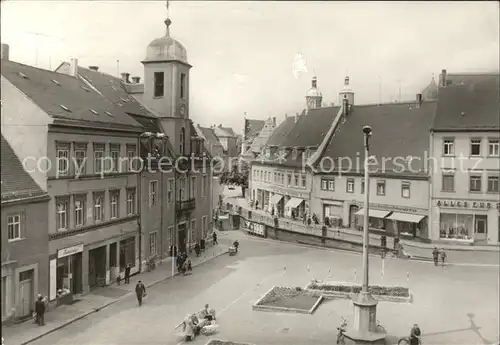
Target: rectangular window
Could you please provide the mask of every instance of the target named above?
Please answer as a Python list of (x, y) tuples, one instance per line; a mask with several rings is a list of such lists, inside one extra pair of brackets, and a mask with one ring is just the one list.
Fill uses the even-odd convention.
[(16, 240), (21, 238), (21, 218), (20, 214), (18, 214), (14, 215), (8, 216), (7, 223), (8, 221), (8, 239), (9, 241)]
[(306, 188), (306, 176), (304, 175), (301, 176), (302, 184), (302, 188)]
[(56, 201), (56, 226), (58, 231), (63, 231), (68, 229), (68, 223), (69, 219), (68, 214), (68, 209), (69, 203), (67, 198), (57, 198)]
[(454, 154), (454, 139), (444, 139), (443, 144), (443, 155), (448, 156), (453, 156)]
[(114, 191), (110, 191), (110, 218), (112, 219), (119, 218), (119, 201), (120, 191), (118, 190)]
[(321, 181), (321, 189), (323, 190), (327, 190), (328, 188), (328, 181), (323, 179)]
[(75, 223), (75, 227), (77, 227), (85, 225), (86, 215), (86, 207), (85, 203), (86, 199), (86, 195), (77, 195), (79, 196), (74, 196), (74, 211)]
[(292, 182), (292, 174), (288, 173), (290, 174), (287, 174), (287, 185), (290, 186), (291, 186)]
[(110, 170), (111, 170), (114, 172), (119, 172), (120, 170), (119, 163), (120, 149), (120, 145), (113, 144), (111, 145), (110, 146), (110, 151), (111, 163), (112, 165)]
[(127, 145), (127, 154), (128, 166), (129, 172), (134, 172), (136, 169), (136, 149), (135, 145)]
[(410, 182), (402, 182), (401, 185), (401, 196), (404, 198), (410, 198)]
[(365, 190), (365, 182), (363, 179), (361, 182), (361, 194), (364, 194)]
[(207, 183), (207, 175), (203, 175), (202, 178), (201, 193), (201, 197), (205, 197), (206, 193), (206, 189), (208, 184)]
[(492, 192), (497, 193), (499, 192), (499, 177), (497, 176), (488, 176), (488, 192)]
[(181, 99), (184, 99), (185, 97), (185, 83), (186, 75), (185, 73), (181, 73), (180, 84), (180, 95)]
[(101, 174), (103, 171), (104, 150), (104, 145), (99, 144), (95, 144), (94, 147), (94, 170), (96, 174)]
[(149, 255), (151, 259), (157, 255), (157, 231), (154, 231), (149, 233)]
[(169, 179), (168, 182), (167, 197), (167, 201), (170, 205), (173, 201), (174, 183), (174, 179)]
[(499, 139), (490, 139), (488, 143), (488, 152), (489, 156), (499, 157), (500, 142)]
[(442, 177), (442, 191), (447, 192), (454, 192), (454, 177), (456, 177), (452, 174), (443, 174)]
[(381, 196), (385, 196), (386, 190), (386, 186), (385, 181), (377, 181), (377, 195)]
[(333, 180), (329, 180), (328, 183), (328, 190), (330, 191), (334, 191), (335, 189), (335, 181)]
[(470, 192), (480, 192), (481, 190), (481, 180), (482, 180), (480, 175), (471, 175), (470, 178), (470, 189), (469, 187)]
[(297, 187), (299, 186), (299, 178), (298, 174), (294, 174), (294, 186)]
[(136, 193), (136, 192), (135, 188), (133, 188), (127, 190), (127, 208), (126, 206), (127, 211), (127, 215), (131, 215), (135, 214)]
[(69, 145), (65, 144), (59, 145), (58, 143), (57, 154), (57, 170), (58, 176), (68, 176), (69, 174)]
[(479, 139), (474, 139), (470, 141), (470, 155), (473, 156), (480, 156), (481, 154), (481, 140)]
[(174, 228), (173, 226), (169, 226), (167, 229), (167, 237), (168, 237), (167, 239), (170, 244), (171, 246), (172, 244), (172, 240), (173, 236)]
[(75, 167), (76, 173), (80, 174), (81, 175), (86, 173), (86, 163), (87, 153), (86, 144), (81, 144), (75, 143)]
[(192, 176), (191, 179), (191, 198), (196, 198), (197, 188), (196, 190), (197, 178), (194, 176)]
[(97, 192), (93, 194), (94, 208), (94, 220), (95, 222), (99, 222), (104, 220), (104, 192)]
[(157, 182), (156, 180), (154, 181), (150, 181), (149, 186), (149, 207), (156, 206), (157, 202)]
[(163, 97), (164, 95), (164, 72), (154, 72), (154, 97)]
[(349, 193), (354, 193), (354, 179), (349, 178), (348, 180), (347, 178), (346, 191)]

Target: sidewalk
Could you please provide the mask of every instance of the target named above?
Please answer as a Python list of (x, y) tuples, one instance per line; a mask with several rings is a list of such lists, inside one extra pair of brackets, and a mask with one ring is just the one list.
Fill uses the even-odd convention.
[[(27, 344), (91, 314), (109, 306), (129, 296), (135, 294), (135, 286), (137, 281), (141, 280), (147, 288), (172, 277), (172, 262), (170, 257), (158, 265), (155, 270), (134, 275), (130, 279), (130, 284), (111, 285), (107, 287), (102, 287), (94, 289), (90, 292), (81, 296), (75, 296), (75, 302), (71, 305), (63, 305), (56, 308), (51, 305), (45, 315), (45, 326), (38, 326), (31, 320), (22, 323), (6, 326), (2, 326), (2, 335), (5, 340), (5, 345), (22, 345)], [(210, 246), (197, 257), (192, 253), (191, 258), (193, 267), (197, 266), (207, 261), (227, 253), (229, 245), (229, 241), (219, 237), (219, 245)]]
[[(430, 257), (433, 247), (443, 248), (448, 251), (489, 252), (500, 252), (500, 246), (470, 245), (447, 244), (441, 243), (425, 243), (401, 239), (400, 243), (404, 245), (406, 250), (415, 256), (424, 257)], [(255, 220), (274, 226), (274, 222), (272, 216), (263, 210), (251, 208), (246, 199), (239, 197), (232, 197), (230, 198), (225, 198), (224, 203), (229, 203), (236, 206), (239, 206), (248, 211), (252, 211), (252, 218), (255, 218), (254, 215), (258, 215), (260, 219)], [(301, 220), (294, 220), (286, 218), (279, 218), (279, 224), (283, 229), (295, 231), (302, 233), (310, 233), (321, 234), (322, 225), (311, 224), (310, 226), (305, 226)], [(362, 243), (363, 232), (357, 230), (344, 228), (328, 228), (328, 237), (337, 238)], [(370, 233), (370, 242), (380, 244), (380, 235), (376, 234)], [(394, 238), (387, 236), (387, 247), (393, 248), (393, 244)]]

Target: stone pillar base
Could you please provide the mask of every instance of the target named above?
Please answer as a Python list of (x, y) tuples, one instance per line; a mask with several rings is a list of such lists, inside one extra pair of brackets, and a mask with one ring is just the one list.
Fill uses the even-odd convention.
[(345, 334), (345, 341), (346, 345), (380, 345), (385, 344), (385, 333), (376, 333), (376, 307), (378, 303), (369, 293), (361, 291), (353, 301), (354, 311), (354, 316), (352, 326)]
[(345, 345), (385, 345), (386, 343), (385, 339), (386, 335), (382, 333), (372, 333), (374, 332), (361, 333), (351, 330), (344, 334)]

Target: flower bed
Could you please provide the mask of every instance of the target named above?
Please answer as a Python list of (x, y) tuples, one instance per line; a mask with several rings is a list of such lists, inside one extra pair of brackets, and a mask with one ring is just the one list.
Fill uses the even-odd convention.
[(322, 301), (323, 297), (320, 292), (305, 290), (301, 288), (277, 287), (273, 287), (253, 305), (253, 310), (288, 312), (305, 313), (312, 314)]
[[(314, 280), (306, 286), (306, 290), (321, 292), (325, 298), (341, 297), (342, 298), (351, 298), (355, 295), (361, 292), (362, 286), (357, 284), (349, 283), (345, 283), (323, 282)], [(369, 290), (374, 298), (381, 301), (400, 302), (411, 302), (412, 296), (408, 288), (400, 286), (385, 286), (374, 285), (369, 286)]]

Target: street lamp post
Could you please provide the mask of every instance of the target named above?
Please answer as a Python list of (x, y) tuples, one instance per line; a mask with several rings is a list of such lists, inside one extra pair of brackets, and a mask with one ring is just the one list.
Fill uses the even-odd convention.
[(363, 244), (363, 272), (362, 291), (353, 299), (354, 313), (353, 320), (351, 329), (344, 334), (349, 344), (363, 345), (368, 344), (385, 344), (385, 334), (376, 332), (376, 307), (378, 302), (372, 296), (369, 291), (369, 255), (368, 251), (369, 247), (369, 158), (369, 141), (372, 134), (372, 130), (370, 126), (363, 126), (365, 156), (364, 167), (364, 181), (365, 185), (364, 192), (364, 221)]

